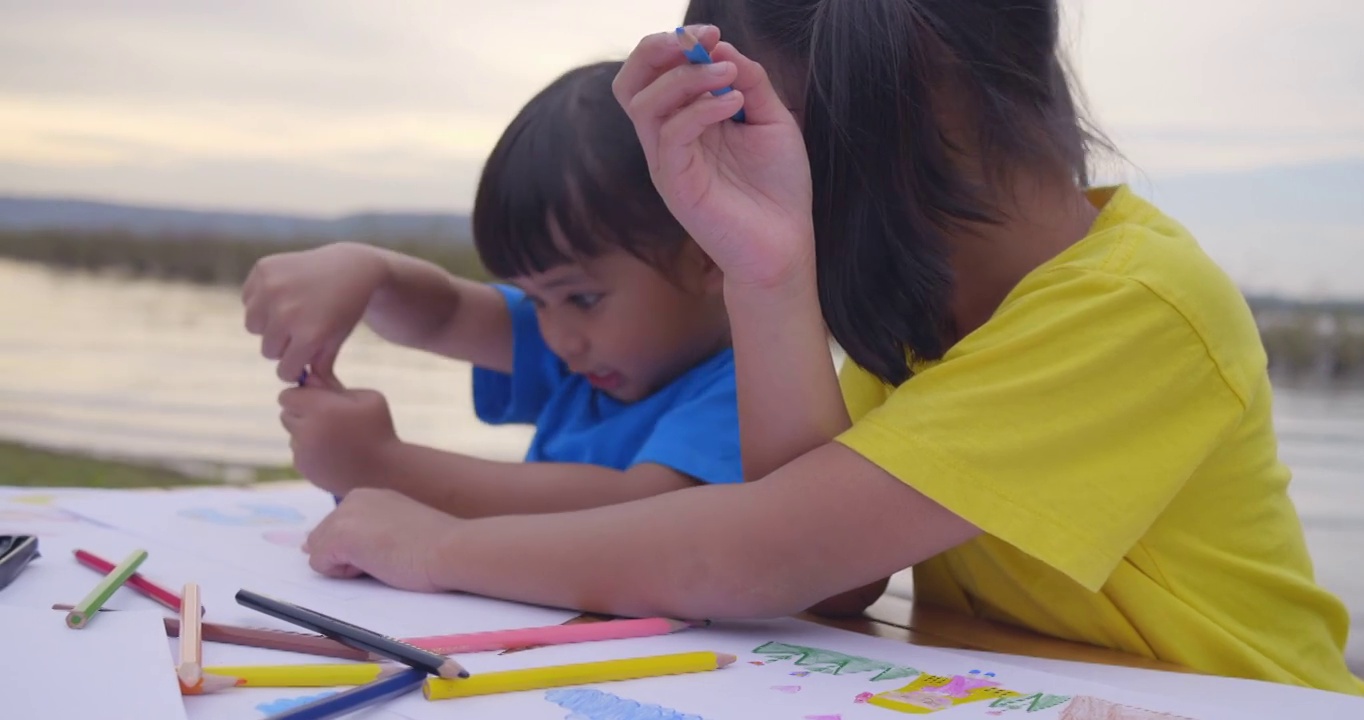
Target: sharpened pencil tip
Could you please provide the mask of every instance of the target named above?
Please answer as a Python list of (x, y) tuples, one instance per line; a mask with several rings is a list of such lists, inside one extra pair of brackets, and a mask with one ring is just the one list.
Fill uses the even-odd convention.
[(722, 653), (716, 653), (717, 668), (724, 668), (736, 662), (737, 658), (735, 655)]
[(699, 44), (698, 39), (684, 27), (678, 27), (675, 31), (677, 37), (681, 43), (684, 51), (690, 51)]
[(438, 669), (437, 675), (443, 678), (456, 678), (465, 679), (470, 677), (470, 673), (461, 665), (453, 659), (447, 659)]

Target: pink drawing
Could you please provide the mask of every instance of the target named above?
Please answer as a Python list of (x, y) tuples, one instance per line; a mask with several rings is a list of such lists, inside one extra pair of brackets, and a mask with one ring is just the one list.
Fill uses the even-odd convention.
[(765, 663), (760, 661), (750, 661), (749, 664), (756, 666), (761, 666), (765, 665)]
[(1190, 718), (1113, 703), (1102, 699), (1089, 696), (1075, 696), (1059, 715), (1060, 720), (1190, 720)]
[(969, 696), (971, 691), (981, 688), (999, 687), (1000, 683), (975, 677), (956, 675), (946, 684), (935, 691), (948, 697), (965, 698)]
[(868, 703), (871, 698), (874, 697), (874, 694), (869, 692), (865, 692), (857, 694), (854, 699), (854, 703), (859, 704), (864, 704)]
[(802, 687), (798, 685), (778, 685), (776, 686), (772, 686), (771, 689), (780, 692), (791, 694), (797, 693), (801, 691)]

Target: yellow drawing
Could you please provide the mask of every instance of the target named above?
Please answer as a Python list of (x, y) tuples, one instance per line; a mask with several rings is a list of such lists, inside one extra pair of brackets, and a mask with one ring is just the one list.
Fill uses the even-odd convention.
[(10, 502), (35, 505), (50, 505), (56, 502), (56, 496), (49, 494), (26, 494), (24, 495), (17, 495), (10, 498)]
[(1000, 687), (1000, 683), (975, 673), (968, 675), (941, 676), (922, 674), (909, 684), (899, 689), (874, 695), (867, 703), (880, 707), (911, 714), (927, 714), (969, 703), (988, 700), (992, 701), (1021, 695), (1022, 693)]

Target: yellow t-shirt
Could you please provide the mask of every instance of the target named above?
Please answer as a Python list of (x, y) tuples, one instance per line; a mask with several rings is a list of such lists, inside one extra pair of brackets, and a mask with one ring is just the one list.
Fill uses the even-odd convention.
[(939, 362), (916, 364), (914, 378), (893, 389), (849, 361), (840, 378), (854, 425), (839, 441), (982, 530), (983, 535), (914, 567), (915, 599), (1056, 636), (1144, 655), (1214, 674), (1283, 682), (1364, 695), (1364, 683), (1348, 672), (1342, 655), (1350, 619), (1340, 600), (1316, 585), (1300, 522), (1286, 491), (1291, 472), (1278, 460), (1266, 359), (1255, 323), (1240, 293), (1181, 226), (1123, 187), (1091, 191), (1090, 200), (1102, 210), (1088, 236), (1021, 280), (987, 323), (960, 341)]

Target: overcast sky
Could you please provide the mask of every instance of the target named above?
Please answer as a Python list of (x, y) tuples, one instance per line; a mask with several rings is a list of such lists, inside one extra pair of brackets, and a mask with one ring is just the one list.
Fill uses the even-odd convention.
[[(57, 194), (191, 206), (334, 213), (365, 209), (468, 209), (479, 165), (506, 122), (533, 93), (573, 64), (623, 56), (644, 33), (674, 27), (686, 4), (681, 0), (416, 0), (408, 2), (350, 1), (0, 0), (0, 193)], [(1150, 176), (1364, 156), (1364, 3), (1345, 0), (1066, 0), (1073, 58), (1094, 114), (1137, 168)]]

